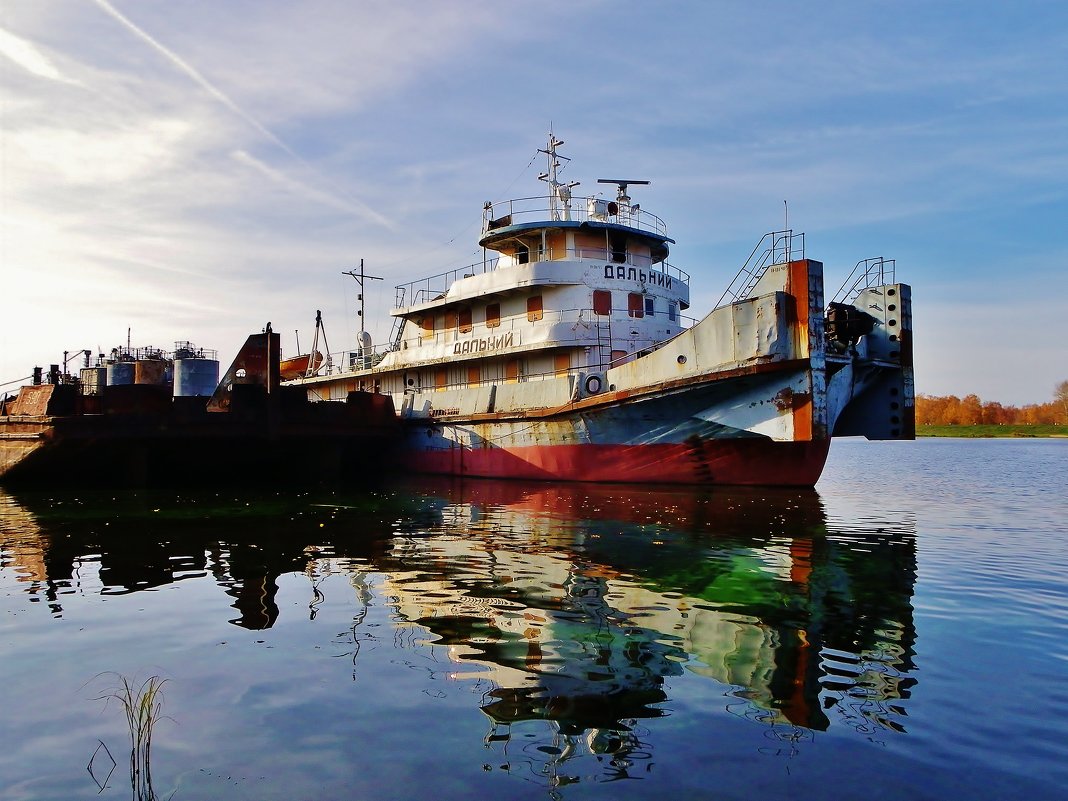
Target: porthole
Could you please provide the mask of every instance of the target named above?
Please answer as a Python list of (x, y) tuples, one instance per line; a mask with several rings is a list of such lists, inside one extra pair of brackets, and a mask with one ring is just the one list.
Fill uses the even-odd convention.
[(681, 365), (687, 364), (686, 363), (688, 358), (684, 355), (679, 355), (677, 358), (677, 363)]
[(887, 291), (887, 295), (889, 296), (893, 296), (896, 294), (896, 290), (892, 288)]
[(892, 415), (890, 419), (891, 423), (896, 425), (901, 421), (897, 415)]
[(899, 403), (895, 402), (891, 402), (890, 406), (891, 410), (895, 410), (895, 411), (899, 409)]
[(889, 353), (890, 358), (897, 358), (900, 356), (900, 352), (896, 350), (894, 350)]
[(887, 325), (892, 327), (897, 325), (897, 321), (894, 319), (889, 319)]
[(894, 304), (889, 304), (887, 307), (888, 311), (895, 311), (896, 309), (896, 305)]
[(899, 390), (896, 388), (891, 388), (890, 391), (890, 396), (895, 397), (899, 394)]

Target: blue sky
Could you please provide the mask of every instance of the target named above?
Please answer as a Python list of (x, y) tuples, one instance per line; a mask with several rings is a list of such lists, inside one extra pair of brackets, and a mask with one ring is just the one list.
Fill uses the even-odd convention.
[(853, 2), (808, 4), (767, 2), (342, 2), (95, 0), (3, 0), (0, 15), (0, 382), (19, 378), (71, 351), (131, 344), (170, 348), (179, 339), (218, 350), (225, 367), (247, 334), (271, 321), (289, 354), (310, 344), (316, 309), (322, 309), (331, 350), (352, 346), (356, 328), (356, 284), (341, 273), (360, 265), (385, 280), (368, 285), (368, 327), (377, 342), (387, 340), (394, 285), (477, 261), (482, 202), (539, 194), (537, 152), (552, 125), (572, 160), (565, 177), (583, 182), (576, 192), (597, 193), (597, 177), (650, 179), (634, 200), (666, 221), (676, 244), (669, 261), (692, 274), (693, 314), (709, 310), (764, 232), (782, 227), (786, 200), (792, 229), (806, 233), (807, 255), (824, 262), (830, 294), (861, 258), (895, 258), (898, 278), (913, 285), (917, 388), (926, 394), (968, 394), (1012, 404), (1045, 402), (1068, 367), (1068, 3)]

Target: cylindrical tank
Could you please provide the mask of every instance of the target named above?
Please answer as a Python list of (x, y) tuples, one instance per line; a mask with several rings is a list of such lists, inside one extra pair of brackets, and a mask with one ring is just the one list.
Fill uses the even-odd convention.
[(82, 395), (100, 395), (107, 382), (107, 369), (102, 366), (98, 367), (85, 367), (80, 370), (80, 383)]
[(106, 366), (106, 381), (108, 386), (129, 385), (134, 383), (134, 379), (135, 369), (134, 362), (112, 362)]
[(165, 383), (165, 377), (167, 365), (165, 361), (153, 359), (142, 359), (134, 362), (135, 367), (134, 378), (134, 383), (139, 384), (160, 385)]
[(213, 359), (193, 358), (186, 358), (174, 360), (174, 397), (210, 396), (214, 394), (219, 382), (219, 362)]

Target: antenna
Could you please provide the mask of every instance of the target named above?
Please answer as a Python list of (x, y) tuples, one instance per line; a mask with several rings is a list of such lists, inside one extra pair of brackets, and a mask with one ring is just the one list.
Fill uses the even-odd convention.
[(364, 268), (364, 261), (361, 257), (359, 273), (357, 274), (355, 270), (345, 271), (342, 274), (348, 275), (358, 282), (360, 289), (358, 296), (360, 307), (358, 313), (360, 325), (360, 330), (359, 343), (362, 348), (364, 340), (364, 280), (383, 280), (381, 277), (365, 275)]
[[(559, 204), (562, 200), (564, 204), (564, 219), (570, 219), (570, 188), (579, 185), (579, 182), (575, 181), (564, 184), (558, 181), (558, 171), (565, 168), (568, 164), (561, 165), (561, 161), (570, 162), (570, 158), (558, 154), (557, 148), (565, 143), (558, 139), (550, 128), (550, 132), (547, 149), (538, 149), (538, 151), (547, 155), (547, 170), (538, 175), (538, 179), (546, 182), (549, 186), (549, 204), (552, 220), (561, 220)], [(561, 193), (561, 188), (566, 188), (567, 192)]]

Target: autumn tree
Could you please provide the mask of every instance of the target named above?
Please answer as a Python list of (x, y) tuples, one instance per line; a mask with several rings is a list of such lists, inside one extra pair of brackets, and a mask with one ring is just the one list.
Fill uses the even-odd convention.
[(1068, 380), (1064, 380), (1056, 385), (1054, 393), (1054, 403), (1059, 409), (1063, 423), (1068, 424)]
[(976, 394), (969, 394), (962, 399), (954, 395), (942, 396), (917, 395), (915, 407), (917, 425), (974, 425), (981, 424), (1004, 425), (1054, 425), (1068, 422), (1068, 380), (1057, 385), (1053, 401), (1019, 407), (993, 402), (983, 402)]
[(974, 394), (970, 394), (961, 399), (959, 410), (959, 424), (964, 425), (978, 425), (984, 422), (982, 411), (982, 403), (979, 397)]

